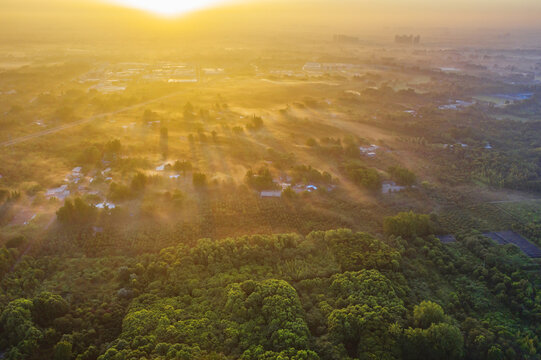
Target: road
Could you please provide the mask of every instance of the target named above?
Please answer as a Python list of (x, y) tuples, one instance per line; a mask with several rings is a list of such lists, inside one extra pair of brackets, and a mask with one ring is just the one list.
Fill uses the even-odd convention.
[(493, 201), (487, 203), (492, 204), (498, 204), (513, 203), (517, 203), (529, 201), (540, 201), (541, 199), (541, 198), (526, 198), (528, 199), (513, 200), (509, 200)]
[(76, 121), (55, 127), (38, 132), (30, 134), (6, 141), (0, 143), (0, 147), (7, 147), (15, 145), (20, 143), (51, 134), (55, 133), (81, 125), (87, 123), (110, 116), (115, 115), (127, 111), (135, 109), (158, 101), (178, 95), (186, 91), (180, 91), (157, 98), (133, 105), (117, 110), (110, 112), (95, 115)]

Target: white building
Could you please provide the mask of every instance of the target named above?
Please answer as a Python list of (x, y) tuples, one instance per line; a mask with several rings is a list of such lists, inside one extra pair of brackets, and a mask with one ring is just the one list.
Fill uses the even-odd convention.
[(308, 62), (303, 66), (303, 70), (305, 71), (318, 72), (322, 71), (322, 65), (319, 63), (312, 62)]
[(70, 192), (67, 185), (63, 185), (57, 188), (46, 190), (45, 196), (48, 198), (52, 198), (54, 197), (60, 200), (64, 200), (66, 198), (70, 195)]
[(376, 156), (376, 152), (379, 148), (379, 146), (373, 144), (367, 147), (359, 147), (359, 148), (361, 155), (367, 156), (370, 157), (374, 157)]
[(405, 189), (407, 187), (397, 185), (394, 181), (384, 181), (382, 184), (382, 194), (387, 194), (397, 192), (399, 192)]
[(263, 198), (280, 198), (282, 194), (282, 192), (280, 191), (261, 191), (260, 193), (260, 197)]

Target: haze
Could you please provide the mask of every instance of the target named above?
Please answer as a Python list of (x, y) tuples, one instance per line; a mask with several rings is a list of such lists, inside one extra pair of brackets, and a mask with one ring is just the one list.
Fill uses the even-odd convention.
[[(506, 29), (540, 29), (541, 2), (534, 0), (493, 0), (457, 0), (432, 1), (424, 0), (403, 1), (395, 0), (372, 1), (364, 0), (346, 0), (326, 1), (322, 0), (270, 1), (247, 0), (243, 1), (233, 1), (205, 0), (201, 1), (131, 0), (111, 1), (108, 4), (117, 6), (122, 3), (130, 8), (169, 15), (159, 27), (167, 26), (170, 30), (170, 22), (175, 19), (174, 15), (183, 15), (199, 16), (202, 22), (207, 22), (207, 26), (196, 26), (197, 30), (206, 29), (220, 32), (230, 28), (251, 27), (256, 31), (263, 26), (272, 26), (276, 32), (288, 27), (306, 27), (313, 29), (324, 27), (328, 29), (376, 29), (404, 27), (415, 28), (433, 28), (466, 29), (473, 30), (481, 28)], [(139, 28), (155, 23), (151, 18), (145, 21), (135, 20), (137, 16), (129, 11), (119, 12), (120, 8), (114, 9), (103, 0), (53, 0), (49, 1), (29, 0), (3, 0), (0, 4), (4, 30), (10, 31), (12, 25), (21, 29), (36, 22), (45, 21), (49, 27), (60, 26), (69, 21), (78, 22), (73, 28), (83, 28), (93, 21), (87, 17), (96, 12), (102, 13), (102, 19), (94, 18), (103, 25), (111, 26), (110, 21), (117, 23), (136, 22)], [(197, 15), (197, 10), (205, 10)], [(185, 16), (177, 20), (186, 20)], [(208, 25), (213, 25), (212, 29), (208, 29)]]
[(0, 360), (511, 360), (541, 360), (541, 0), (221, 0), (189, 1), (141, 0), (0, 0)]

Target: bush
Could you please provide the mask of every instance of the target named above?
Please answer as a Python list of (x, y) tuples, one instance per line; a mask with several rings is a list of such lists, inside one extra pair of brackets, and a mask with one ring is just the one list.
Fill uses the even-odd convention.
[(179, 172), (184, 172), (191, 171), (193, 168), (193, 166), (191, 162), (187, 161), (181, 161), (177, 160), (174, 164), (173, 166), (173, 170)]
[(416, 175), (411, 171), (407, 169), (399, 167), (390, 167), (388, 171), (392, 179), (398, 183), (400, 185), (409, 186), (413, 185), (416, 181)]
[(429, 327), (433, 324), (437, 324), (443, 322), (445, 319), (444, 312), (441, 306), (436, 303), (429, 301), (424, 301), (419, 305), (414, 306), (414, 321), (416, 326), (425, 329)]
[(253, 131), (261, 129), (264, 125), (262, 118), (254, 115), (253, 116), (250, 121), (249, 124), (246, 125), (246, 128)]
[(309, 138), (306, 142), (306, 145), (310, 147), (313, 147), (317, 145), (317, 141), (313, 138)]
[(385, 218), (383, 224), (385, 234), (399, 236), (406, 238), (413, 238), (416, 236), (425, 236), (433, 233), (434, 227), (429, 215), (423, 214), (417, 214), (411, 211), (409, 212), (404, 212), (400, 213), (395, 216)]
[(253, 188), (260, 191), (263, 190), (273, 189), (276, 188), (276, 184), (274, 183), (273, 178), (268, 168), (262, 167), (255, 174), (253, 170), (248, 170), (245, 176), (245, 180), (248, 185)]
[(348, 177), (357, 184), (372, 190), (376, 190), (381, 188), (381, 178), (379, 174), (376, 169), (368, 168), (354, 164), (348, 164), (345, 169)]
[(26, 243), (25, 238), (22, 236), (17, 236), (8, 240), (5, 245), (7, 249), (12, 248), (17, 248)]
[(192, 177), (194, 187), (205, 187), (207, 184), (207, 177), (205, 174), (199, 173), (194, 173)]
[(57, 217), (58, 221), (65, 225), (77, 225), (75, 226), (87, 225), (93, 223), (97, 217), (98, 210), (93, 206), (86, 203), (80, 198), (76, 198), (73, 200), (67, 199), (64, 204), (57, 212)]
[(132, 190), (137, 192), (142, 191), (145, 187), (147, 183), (147, 176), (142, 173), (137, 173), (132, 179), (131, 184), (131, 188)]
[(108, 197), (110, 200), (117, 201), (121, 201), (126, 200), (132, 198), (133, 194), (130, 188), (124, 185), (113, 182), (110, 186), (109, 191)]

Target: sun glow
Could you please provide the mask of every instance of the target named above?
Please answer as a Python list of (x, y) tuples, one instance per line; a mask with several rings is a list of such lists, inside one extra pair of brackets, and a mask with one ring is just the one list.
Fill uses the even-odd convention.
[(131, 7), (140, 9), (163, 15), (171, 16), (178, 15), (205, 8), (207, 8), (220, 3), (223, 3), (227, 0), (112, 0), (113, 2)]

